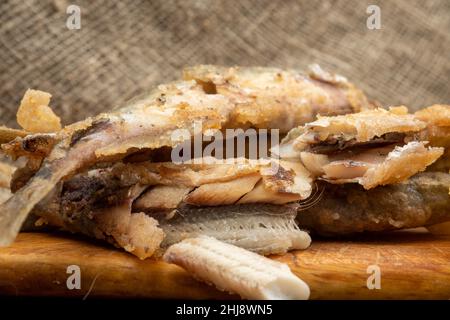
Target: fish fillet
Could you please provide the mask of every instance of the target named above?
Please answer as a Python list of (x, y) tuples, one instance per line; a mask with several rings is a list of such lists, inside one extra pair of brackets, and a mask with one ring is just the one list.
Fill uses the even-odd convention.
[(142, 211), (163, 211), (176, 209), (180, 203), (184, 201), (185, 198), (193, 188), (192, 187), (167, 185), (158, 185), (151, 188), (145, 192), (137, 199), (133, 205), (133, 210)]
[(338, 116), (322, 117), (299, 128), (295, 129), (284, 139), (283, 144), (291, 144), (296, 151), (303, 151), (312, 145), (316, 145), (320, 143), (335, 144), (337, 148), (350, 141), (361, 142), (367, 142), (376, 137), (381, 137), (386, 134), (391, 133), (403, 133), (418, 132), (426, 127), (426, 123), (418, 119), (414, 115), (399, 113), (378, 108), (373, 110), (368, 110), (357, 113)]
[(450, 221), (450, 198), (449, 194), (450, 180), (450, 174), (438, 172), (425, 172), (418, 174), (399, 184), (377, 187), (370, 190), (364, 190), (361, 186), (352, 184), (334, 185), (323, 183), (320, 187), (325, 189), (320, 199), (311, 207), (305, 210), (300, 210), (296, 218), (300, 228), (305, 229), (324, 236), (343, 235), (364, 232), (376, 232), (419, 227), (437, 224), (446, 221)]
[(199, 205), (212, 206), (232, 204), (236, 203), (241, 198), (252, 190), (255, 186), (257, 182), (261, 179), (261, 175), (258, 173), (248, 175), (226, 182), (221, 182), (206, 184), (200, 186), (186, 196), (184, 200), (187, 203), (193, 205)]
[(217, 240), (211, 237), (200, 237), (187, 239), (170, 247), (164, 255), (164, 260), (178, 265), (190, 272), (197, 278), (210, 284), (214, 284), (218, 289), (239, 294), (242, 298), (249, 299), (272, 300), (280, 299), (285, 300), (304, 300), (309, 298), (310, 292), (308, 285), (292, 273), (286, 264), (274, 261), (249, 251)]

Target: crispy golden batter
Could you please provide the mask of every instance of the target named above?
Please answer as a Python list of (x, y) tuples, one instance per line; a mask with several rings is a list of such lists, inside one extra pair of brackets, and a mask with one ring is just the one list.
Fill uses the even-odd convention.
[(430, 142), (431, 145), (441, 147), (450, 148), (450, 105), (434, 105), (415, 112), (415, 117), (427, 123), (427, 126), (425, 130), (423, 130), (421, 138)]
[(30, 134), (23, 137), (16, 137), (15, 139), (11, 140), (6, 144), (2, 144), (2, 151), (13, 159), (16, 159), (22, 156), (29, 158), (39, 158), (41, 159), (48, 155), (57, 142), (56, 134), (52, 133), (47, 133), (45, 134)]
[(184, 69), (184, 78), (188, 80), (194, 79), (204, 87), (206, 92), (222, 94), (229, 97), (237, 104), (231, 115), (231, 127), (252, 126), (258, 128), (276, 128), (282, 132), (286, 132), (295, 127), (315, 119), (318, 114), (327, 115), (346, 114), (372, 108), (363, 93), (341, 76), (332, 74), (324, 71), (317, 65), (313, 66), (308, 75), (294, 70), (284, 70), (273, 68), (255, 68), (237, 67), (231, 68), (207, 65), (201, 65)]
[(25, 93), (18, 110), (17, 115), (17, 122), (25, 131), (36, 133), (40, 133), (55, 132), (61, 130), (61, 122), (59, 117), (55, 115), (49, 106), (51, 96), (49, 93), (37, 90), (28, 89)]

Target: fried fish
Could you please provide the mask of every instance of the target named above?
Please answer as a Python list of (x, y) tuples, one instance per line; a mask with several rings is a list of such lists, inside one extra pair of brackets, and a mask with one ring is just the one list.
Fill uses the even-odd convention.
[[(194, 79), (162, 85), (149, 94), (135, 99), (126, 105), (110, 113), (102, 114), (68, 126), (57, 132), (50, 140), (53, 145), (44, 155), (32, 162), (13, 197), (0, 206), (0, 245), (8, 245), (14, 240), (22, 224), (31, 210), (55, 188), (59, 182), (101, 162), (116, 161), (142, 150), (159, 150), (165, 147), (171, 148), (186, 140), (186, 136), (174, 138), (174, 134), (180, 129), (187, 130), (190, 137), (196, 134), (195, 123), (202, 122), (200, 134), (210, 129), (237, 128), (249, 126), (260, 128), (277, 128), (294, 116), (295, 120), (280, 128), (286, 132), (290, 127), (312, 119), (316, 114), (323, 113), (339, 114), (356, 111), (363, 108), (371, 108), (366, 98), (360, 91), (341, 77), (333, 76), (322, 71), (313, 73), (309, 76), (291, 71), (284, 72), (276, 69), (256, 69), (212, 68), (219, 71), (219, 77), (224, 71), (227, 75), (224, 87), (218, 81), (209, 81), (210, 66), (201, 66), (185, 71), (186, 79)], [(255, 105), (263, 111), (263, 118), (250, 111)], [(273, 92), (261, 99), (254, 96), (264, 92)], [(22, 145), (23, 138), (18, 137), (14, 143)], [(256, 84), (258, 91), (253, 90)]]

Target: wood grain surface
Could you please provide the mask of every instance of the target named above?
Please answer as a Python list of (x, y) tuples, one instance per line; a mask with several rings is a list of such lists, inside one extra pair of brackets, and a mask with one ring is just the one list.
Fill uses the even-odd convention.
[[(145, 297), (152, 298), (229, 299), (238, 297), (217, 291), (211, 287), (197, 281), (179, 267), (154, 260), (141, 261), (129, 254), (94, 241), (66, 234), (22, 233), (11, 247), (0, 249), (0, 294), (7, 295), (50, 296), (69, 296), (87, 299), (94, 297)], [(353, 238), (349, 240), (324, 240), (314, 239), (312, 246), (308, 250), (292, 252), (282, 256), (273, 256), (274, 259), (287, 263), (293, 271), (310, 285), (312, 299), (450, 299), (450, 237), (436, 236), (422, 232), (398, 232), (391, 234)], [(70, 265), (78, 265), (81, 271), (81, 289), (67, 290), (66, 281), (69, 276), (66, 269)], [(368, 276), (367, 269), (369, 265), (379, 265), (381, 272), (381, 289), (369, 290), (366, 285)]]

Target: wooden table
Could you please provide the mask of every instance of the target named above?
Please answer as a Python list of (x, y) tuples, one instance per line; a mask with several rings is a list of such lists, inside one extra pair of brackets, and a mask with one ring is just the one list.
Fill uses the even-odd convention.
[[(216, 299), (236, 298), (197, 281), (181, 268), (160, 261), (150, 260), (141, 261), (131, 255), (98, 242), (62, 233), (52, 234), (22, 233), (11, 247), (0, 249), (0, 293), (10, 295), (53, 296), (75, 296), (80, 298), (99, 297), (126, 297)], [(273, 256), (274, 259), (287, 263), (295, 273), (311, 286), (311, 299), (450, 299), (450, 237), (436, 236), (422, 232), (397, 232), (383, 235), (358, 237), (347, 240), (327, 240), (313, 239), (313, 244), (308, 250), (292, 252), (282, 256)], [(66, 282), (69, 275), (66, 268), (71, 265), (80, 266), (81, 278), (81, 289), (68, 290)], [(367, 286), (368, 267), (376, 265), (380, 268), (381, 288), (369, 290)]]

